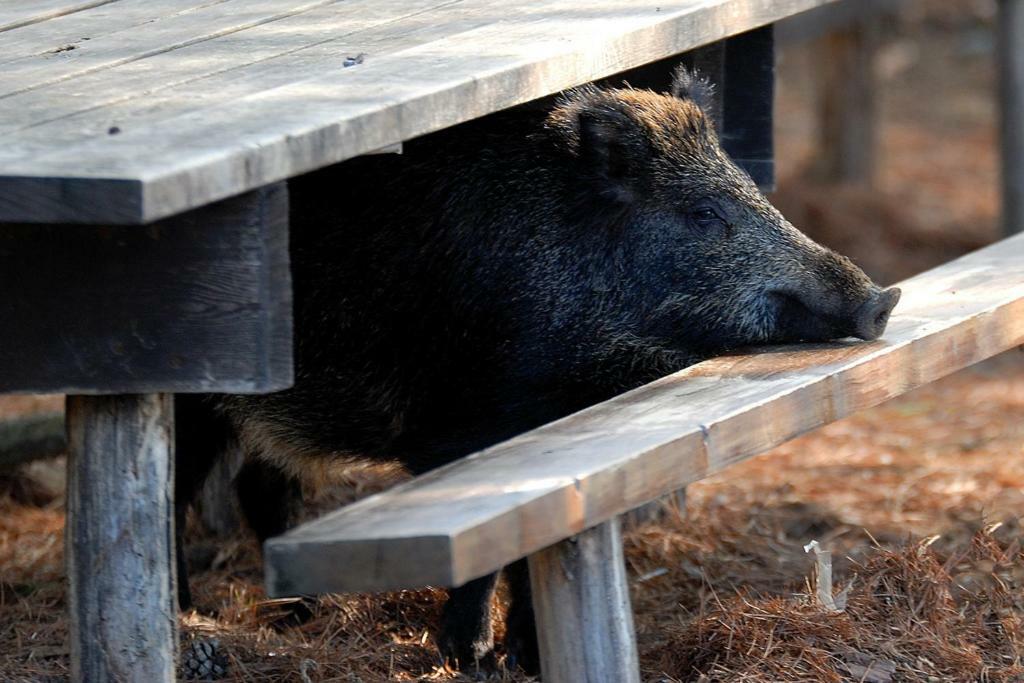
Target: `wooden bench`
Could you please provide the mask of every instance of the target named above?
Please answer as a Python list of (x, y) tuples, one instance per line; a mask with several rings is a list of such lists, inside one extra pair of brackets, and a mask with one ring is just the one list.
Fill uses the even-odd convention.
[(891, 398), (1024, 342), (1024, 238), (1022, 234), (900, 283), (904, 294), (881, 341), (776, 348), (712, 359), (525, 434), (342, 509), (267, 542), (265, 552), (268, 591), (273, 595), (410, 588), (430, 585), (457, 586), (528, 556), (546, 683), (639, 681), (617, 516), (812, 429)]
[[(172, 392), (270, 392), (293, 383), (286, 183), (289, 177), (579, 84), (617, 74), (765, 26), (831, 0), (526, 0), (514, 3), (495, 0), (223, 0), (4, 0), (0, 5), (0, 284), (5, 343), (0, 349), (0, 393), (67, 392), (70, 458), (67, 532), (72, 679), (77, 681), (174, 680), (176, 648), (173, 553)], [(556, 494), (539, 498), (566, 509), (571, 534), (604, 515), (577, 506), (605, 500), (608, 516), (643, 496), (615, 494), (614, 468), (592, 481), (610, 486), (605, 497)], [(752, 147), (751, 172), (768, 185), (771, 169), (763, 138), (729, 149), (740, 157)], [(510, 557), (560, 539), (538, 532), (532, 542), (502, 536)], [(704, 62), (729, 72), (729, 51), (718, 46)], [(455, 583), (479, 568), (460, 566), (449, 576), (421, 580)], [(640, 412), (640, 431), (655, 435), (662, 423)], [(744, 87), (735, 87), (736, 111), (743, 112)], [(624, 486), (651, 486), (651, 480), (622, 478)], [(677, 453), (676, 442), (647, 454)], [(708, 468), (722, 464), (709, 450)], [(1016, 11), (1023, 0), (1003, 0)], [(1014, 100), (1024, 90), (1012, 80)]]

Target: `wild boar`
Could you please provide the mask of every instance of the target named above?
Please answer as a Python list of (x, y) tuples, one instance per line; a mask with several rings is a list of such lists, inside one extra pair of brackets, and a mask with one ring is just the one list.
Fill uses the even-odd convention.
[[(583, 87), (563, 95), (547, 112), (513, 110), (407, 143), (404, 154), (358, 158), (291, 182), (297, 378), (293, 389), (270, 395), (182, 399), (179, 442), (182, 501), (225, 442), (237, 439), (253, 463), (243, 475), (242, 501), (261, 537), (283, 531), (284, 497), (302, 477), (321, 472), (325, 461), (341, 464), (361, 459), (398, 461), (418, 474), (730, 348), (761, 344), (826, 341), (851, 336), (871, 341), (881, 335), (900, 292), (879, 287), (849, 260), (812, 241), (784, 219), (722, 149), (706, 109), (711, 86), (681, 69), (670, 92)], [(489, 603), (495, 581), (492, 575), (452, 591), (439, 638), (443, 655), (464, 664), (489, 657), (493, 647)], [(536, 669), (536, 645), (523, 563), (512, 570), (513, 601), (506, 647), (527, 669)]]

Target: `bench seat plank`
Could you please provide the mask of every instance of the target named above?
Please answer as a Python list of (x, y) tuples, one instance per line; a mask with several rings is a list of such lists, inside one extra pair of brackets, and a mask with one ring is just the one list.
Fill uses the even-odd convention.
[[(668, 56), (832, 1), (826, 0), (595, 0), (584, 5), (570, 0), (528, 0), (510, 5), (492, 0), (433, 0), (421, 3), (314, 0), (262, 0), (246, 3), (246, 16), (216, 15), (215, 10), (228, 2), (129, 30), (131, 41), (121, 44), (112, 34), (57, 55), (27, 57), (16, 77), (0, 75), (0, 120), (10, 134), (0, 154), (0, 221), (143, 223), (548, 94)], [(130, 199), (105, 201), (104, 192), (133, 193)], [(365, 53), (363, 62), (345, 69), (345, 59)], [(377, 27), (373, 35), (345, 37), (350, 33)]]
[(1024, 235), (984, 249), (901, 283), (904, 294), (882, 339), (873, 343), (851, 342), (773, 348), (710, 360), (495, 446), (307, 524), (266, 543), (267, 586), (272, 595), (461, 584), (819, 426), (891, 398), (1024, 342)]

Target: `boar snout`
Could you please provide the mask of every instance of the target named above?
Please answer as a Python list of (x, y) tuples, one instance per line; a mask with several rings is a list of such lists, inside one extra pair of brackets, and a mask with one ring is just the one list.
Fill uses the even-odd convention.
[(891, 288), (877, 291), (854, 312), (854, 336), (866, 341), (872, 341), (877, 339), (881, 336), (885, 329), (892, 311), (898, 302), (901, 294), (899, 288)]
[(804, 286), (801, 290), (776, 288), (768, 291), (769, 299), (774, 303), (776, 332), (770, 341), (776, 343), (782, 343), (828, 341), (852, 336), (867, 341), (872, 341), (880, 337), (885, 329), (891, 312), (899, 300), (900, 290), (895, 288), (883, 290), (872, 284), (866, 282), (859, 293), (842, 293)]

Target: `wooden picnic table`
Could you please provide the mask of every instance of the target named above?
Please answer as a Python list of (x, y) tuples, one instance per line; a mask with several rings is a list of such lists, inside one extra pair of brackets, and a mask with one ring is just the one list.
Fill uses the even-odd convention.
[(293, 383), (291, 296), (288, 259), (288, 177), (715, 42), (830, 2), (825, 0), (293, 0), (4, 0), (0, 5), (0, 281), (4, 294), (1, 306), (0, 393), (67, 392), (70, 448), (67, 534), (72, 679), (78, 681), (175, 680), (176, 643), (173, 511), (173, 392), (270, 392)]

